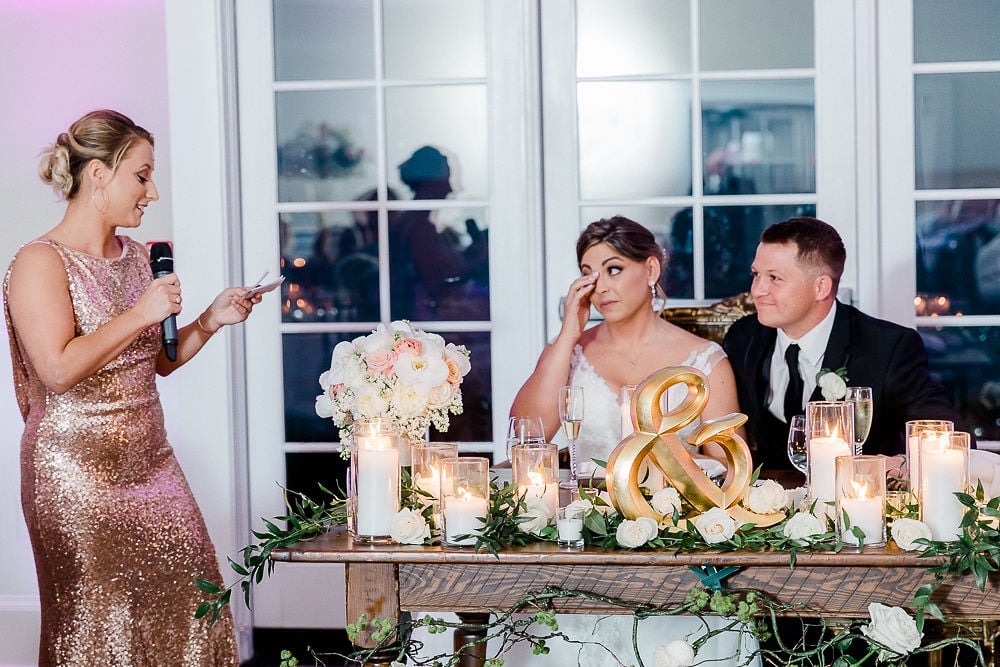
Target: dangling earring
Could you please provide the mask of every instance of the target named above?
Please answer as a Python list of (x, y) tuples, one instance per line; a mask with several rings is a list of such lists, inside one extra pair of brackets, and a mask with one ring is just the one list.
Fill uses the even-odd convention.
[[(91, 194), (91, 199), (92, 203), (99, 213), (103, 214), (107, 212), (110, 206), (110, 202), (105, 188), (101, 187), (96, 187)], [(99, 205), (94, 196), (98, 191), (101, 193), (102, 203)]]
[(655, 283), (651, 282), (649, 285), (651, 292), (651, 299), (654, 300), (657, 298)]

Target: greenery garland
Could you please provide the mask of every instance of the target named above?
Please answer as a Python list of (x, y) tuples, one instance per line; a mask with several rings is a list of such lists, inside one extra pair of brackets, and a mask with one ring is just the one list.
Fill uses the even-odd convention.
[[(816, 609), (776, 602), (761, 590), (725, 590), (721, 580), (739, 568), (716, 571), (708, 565), (697, 573), (701, 585), (691, 589), (683, 605), (667, 608), (631, 603), (582, 591), (550, 589), (529, 593), (504, 613), (498, 614), (486, 627), (486, 640), (499, 639), (503, 648), (526, 640), (537, 653), (547, 653), (546, 642), (557, 639), (579, 643), (559, 631), (551, 602), (559, 598), (584, 598), (627, 609), (633, 616), (633, 644), (638, 623), (648, 617), (681, 614), (697, 616), (718, 615), (736, 619), (721, 629), (709, 629), (691, 644), (696, 649), (721, 632), (750, 631), (760, 640), (775, 639), (758, 650), (765, 664), (808, 667), (865, 665), (872, 661), (891, 666), (905, 664), (907, 657), (867, 635), (861, 620), (846, 625), (830, 624)], [(226, 587), (200, 579), (195, 584), (210, 597), (196, 609), (196, 617), (215, 622), (238, 585), (249, 608), (251, 587), (273, 571), (272, 552), (315, 537), (348, 521), (346, 496), (320, 487), (329, 499), (320, 503), (299, 492), (284, 490), (287, 514), (263, 521), (266, 531), (252, 531), (258, 541), (241, 549), (241, 561), (228, 560), (238, 578)], [(950, 542), (916, 539), (923, 548), (922, 557), (944, 560), (928, 568), (935, 580), (917, 590), (911, 603), (915, 611), (915, 628), (922, 633), (927, 614), (944, 621), (944, 615), (933, 599), (935, 592), (951, 578), (971, 574), (980, 590), (984, 590), (990, 573), (1000, 569), (1000, 497), (986, 500), (981, 485), (974, 494), (955, 494), (967, 509), (962, 524), (963, 538)], [(684, 508), (674, 508), (672, 524), (647, 541), (645, 547), (680, 553), (711, 549), (718, 551), (778, 551), (788, 553), (791, 568), (799, 552), (838, 551), (844, 546), (829, 518), (826, 531), (805, 540), (788, 537), (783, 530), (784, 523), (766, 529), (744, 524), (727, 541), (708, 543), (693, 523), (679, 519)], [(548, 526), (535, 533), (524, 530), (523, 525), (531, 520), (524, 494), (494, 478), (491, 482), (489, 513), (476, 537), (475, 549), (497, 554), (508, 546), (556, 540), (556, 527)], [(411, 637), (416, 628), (425, 627), (433, 634), (461, 625), (429, 617), (397, 624), (393, 620), (361, 618), (347, 627), (350, 639), (360, 630), (369, 630), (379, 646), (344, 657), (364, 662), (391, 647), (412, 664), (448, 667), (458, 664), (457, 655), (440, 655), (427, 659), (420, 657), (421, 643)], [(620, 549), (615, 533), (625, 519), (615, 512), (598, 491), (581, 488), (581, 497), (593, 506), (585, 515), (583, 534), (586, 545)], [(432, 513), (429, 494), (414, 486), (405, 468), (402, 479), (404, 508), (418, 511), (429, 523)], [(951, 645), (965, 645), (977, 655), (977, 664), (985, 665), (973, 631), (958, 625), (955, 636), (915, 649), (910, 653), (930, 652)], [(778, 633), (778, 617), (790, 614), (800, 620), (801, 630), (794, 641)], [(916, 505), (889, 507), (891, 519), (915, 517)], [(502, 649), (486, 665), (496, 667), (503, 665)], [(284, 651), (282, 665), (298, 665), (296, 658)], [(433, 531), (425, 545), (437, 544), (440, 536)], [(640, 667), (644, 664), (636, 649)], [(809, 646), (802, 637), (811, 637)]]

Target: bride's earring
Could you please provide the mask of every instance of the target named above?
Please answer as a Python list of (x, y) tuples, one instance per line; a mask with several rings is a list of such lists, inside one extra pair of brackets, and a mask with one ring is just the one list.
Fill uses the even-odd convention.
[(655, 300), (657, 297), (656, 291), (655, 284), (654, 282), (650, 282), (649, 285), (651, 292), (651, 299)]

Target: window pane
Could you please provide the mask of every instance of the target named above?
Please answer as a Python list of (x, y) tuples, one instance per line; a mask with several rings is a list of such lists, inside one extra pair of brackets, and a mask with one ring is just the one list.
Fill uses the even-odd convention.
[(917, 315), (1000, 314), (1000, 219), (998, 212), (999, 199), (983, 200), (935, 201), (917, 202), (916, 212), (917, 246), (917, 298), (915, 302)]
[[(661, 277), (661, 285), (668, 296), (674, 298), (694, 298), (693, 267), (693, 247), (689, 208), (644, 206), (630, 206), (600, 207), (592, 206), (581, 208), (581, 231), (589, 224), (594, 221), (619, 215), (632, 219), (652, 231), (659, 243), (668, 254), (667, 266)], [(575, 239), (567, 240), (565, 248), (556, 248), (555, 252), (575, 253)]]
[[(488, 174), (486, 86), (425, 86), (390, 89), (386, 93), (386, 115), (388, 183), (404, 197), (411, 189), (401, 183), (400, 166), (424, 146), (430, 146), (445, 156), (451, 179), (452, 199), (484, 199), (488, 194)], [(410, 167), (421, 166), (419, 160)]]
[(488, 321), (490, 316), (489, 294), (488, 228), (485, 209), (446, 208), (429, 210), (409, 210), (391, 213), (389, 229), (390, 277), (390, 300), (392, 319), (407, 319), (415, 321)]
[(814, 62), (814, 41), (813, 2), (808, 0), (700, 0), (700, 61), (702, 70), (730, 70), (813, 67)]
[(329, 211), (313, 213), (288, 213), (279, 215), (279, 232), (282, 273), (287, 280), (283, 285), (282, 322), (379, 322), (379, 280), (377, 211), (360, 211)]
[[(350, 333), (286, 334), (282, 335), (284, 370), (285, 440), (289, 442), (339, 442), (338, 430), (330, 418), (321, 418), (315, 414), (315, 398), (322, 392), (318, 380), (320, 374), (329, 369), (333, 349), (340, 341), (350, 341), (368, 331)], [(492, 441), (492, 419), (490, 334), (486, 332), (438, 332), (447, 342), (466, 346), (470, 352), (471, 371), (467, 374), (461, 386), (464, 410), (462, 415), (451, 415), (448, 434), (440, 434), (431, 428), (431, 439), (487, 442)]]
[(486, 68), (485, 9), (483, 0), (383, 0), (383, 22), (386, 77), (396, 79), (421, 79), (471, 77), (484, 77)]
[(339, 0), (336, 4), (324, 0), (282, 0), (274, 3), (274, 41), (275, 79), (279, 81), (308, 80), (368, 79), (374, 76), (374, 50), (372, 0)]
[(915, 106), (915, 141), (916, 185), (920, 189), (1000, 187), (1000, 134), (995, 130), (997, 110), (1000, 106), (1000, 72), (916, 75), (914, 84)]
[(703, 110), (704, 194), (764, 194), (813, 192), (815, 188), (815, 120), (814, 85), (811, 79), (799, 80), (739, 81), (707, 81), (702, 84)]
[(1000, 42), (997, 38), (997, 27), (1000, 23), (1000, 7), (995, 0), (951, 0), (945, 3), (938, 0), (914, 0), (913, 7), (914, 31), (914, 59), (915, 63), (1000, 60)]
[(929, 364), (932, 374), (942, 382), (949, 397), (966, 422), (966, 426), (981, 440), (1000, 440), (1000, 342), (1000, 327), (971, 327), (919, 328), (929, 355)]
[(578, 90), (580, 192), (583, 199), (628, 198), (689, 194), (691, 189), (691, 131), (690, 84), (686, 82), (611, 82), (607, 83), (579, 83)]
[(611, 2), (604, 0), (577, 0), (577, 70), (580, 77), (687, 73), (691, 71), (689, 1), (685, 0), (618, 0)]
[(282, 92), (276, 94), (278, 201), (350, 201), (375, 187), (374, 158), (376, 147), (375, 103), (373, 89), (330, 91)]
[(717, 206), (704, 208), (704, 217), (705, 297), (714, 300), (748, 291), (751, 283), (750, 269), (762, 231), (770, 225), (792, 217), (815, 216), (815, 205), (772, 205), (768, 206)]

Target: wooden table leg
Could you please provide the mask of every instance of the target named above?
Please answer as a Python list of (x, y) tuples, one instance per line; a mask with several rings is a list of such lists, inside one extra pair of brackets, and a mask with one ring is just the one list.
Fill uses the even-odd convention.
[(486, 661), (487, 653), (487, 643), (483, 641), (471, 647), (463, 648), (466, 644), (485, 639), (490, 618), (490, 613), (458, 613), (457, 615), (462, 623), (461, 627), (454, 629), (454, 648), (455, 654), (460, 656), (459, 667), (483, 667)]
[[(395, 565), (388, 563), (347, 563), (346, 568), (347, 598), (347, 623), (355, 623), (361, 615), (365, 614), (370, 621), (376, 617), (389, 618), (395, 625), (399, 620), (398, 576)], [(352, 664), (362, 667), (387, 667), (398, 654), (398, 647), (395, 633), (390, 637), (388, 646), (383, 642), (376, 642), (372, 637), (371, 624), (368, 629), (358, 633), (354, 641), (356, 649), (369, 650), (380, 644), (385, 647), (363, 661), (356, 661)]]

